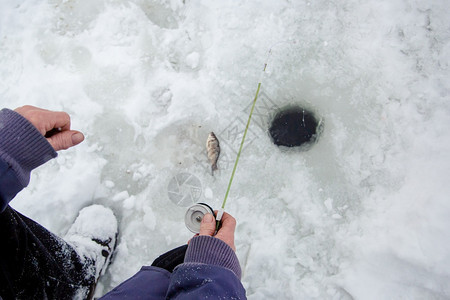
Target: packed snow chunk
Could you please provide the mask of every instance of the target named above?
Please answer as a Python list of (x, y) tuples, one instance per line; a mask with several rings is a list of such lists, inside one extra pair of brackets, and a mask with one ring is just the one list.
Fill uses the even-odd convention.
[(144, 213), (143, 222), (146, 227), (151, 230), (155, 230), (156, 224), (157, 224), (155, 215), (152, 209), (148, 206), (144, 206), (143, 211), (144, 209)]
[(329, 198), (328, 199), (324, 201), (324, 204), (327, 210), (330, 211), (333, 209), (333, 199)]
[(104, 184), (106, 187), (111, 189), (112, 188), (115, 186), (114, 182), (110, 180), (106, 180), (105, 179)]
[(186, 64), (193, 69), (197, 68), (199, 64), (200, 56), (198, 52), (193, 52), (186, 56)]
[(204, 192), (205, 198), (210, 199), (214, 198), (213, 197), (213, 192), (211, 188), (210, 187), (206, 187)]
[(112, 201), (116, 202), (121, 201), (122, 201), (129, 198), (130, 197), (128, 191), (123, 191), (113, 196)]
[(135, 202), (136, 197), (134, 196), (132, 196), (128, 198), (123, 201), (123, 207), (124, 209), (128, 209), (129, 210), (134, 208)]

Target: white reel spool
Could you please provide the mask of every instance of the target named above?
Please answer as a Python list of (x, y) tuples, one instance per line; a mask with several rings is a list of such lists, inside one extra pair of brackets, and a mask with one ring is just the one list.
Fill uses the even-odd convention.
[(206, 213), (210, 213), (214, 215), (214, 212), (212, 208), (208, 205), (204, 203), (197, 203), (188, 208), (186, 212), (185, 217), (185, 224), (188, 229), (192, 232), (195, 233), (199, 233), (200, 231), (200, 227), (203, 217)]

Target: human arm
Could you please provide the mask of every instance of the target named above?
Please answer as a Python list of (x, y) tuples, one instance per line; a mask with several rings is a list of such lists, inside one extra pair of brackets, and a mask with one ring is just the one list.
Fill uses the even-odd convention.
[(235, 254), (234, 237), (234, 232), (236, 224), (235, 220), (231, 215), (224, 213), (221, 227), (215, 236), (215, 220), (211, 214), (206, 214), (203, 218), (199, 235), (195, 237), (190, 241), (183, 264), (179, 265), (174, 271), (171, 278), (167, 295), (168, 299), (194, 299), (215, 298), (220, 297), (224, 299), (246, 299), (245, 290), (240, 282), (241, 270), (238, 259)]
[[(205, 215), (199, 235), (190, 240), (184, 259), (184, 263), (177, 266), (173, 272), (163, 267), (155, 266), (168, 264), (157, 264), (150, 266), (144, 266), (137, 274), (125, 281), (105, 295), (101, 299), (163, 299), (202, 299), (208, 297), (212, 299), (245, 299), (245, 291), (239, 279), (241, 272), (238, 260), (234, 252), (234, 230), (236, 223), (233, 217), (225, 213), (222, 220), (222, 226), (217, 235), (213, 237), (215, 230), (215, 222), (212, 215)], [(180, 254), (170, 255), (173, 250), (157, 259), (159, 261), (171, 257), (177, 260)]]
[[(79, 132), (70, 130), (70, 118), (67, 114), (58, 112), (53, 112), (30, 106), (24, 106), (13, 111), (8, 109), (4, 109), (0, 111), (0, 213), (4, 210), (8, 204), (15, 196), (19, 192), (29, 183), (31, 171), (51, 159), (57, 156), (56, 150), (66, 149), (74, 144), (71, 137)], [(61, 128), (61, 131), (51, 136), (47, 135), (50, 131)], [(83, 139), (74, 141), (79, 143)]]

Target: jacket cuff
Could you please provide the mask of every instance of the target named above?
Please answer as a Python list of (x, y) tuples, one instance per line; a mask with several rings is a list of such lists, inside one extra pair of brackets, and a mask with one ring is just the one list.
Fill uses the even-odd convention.
[(58, 155), (51, 145), (39, 131), (26, 119), (19, 114), (9, 109), (4, 109), (0, 111), (0, 158), (10, 165), (17, 174), (20, 182), (24, 187), (28, 185), (30, 178), (30, 172), (34, 169)]
[(221, 240), (217, 238), (209, 236), (197, 236), (190, 241), (185, 256), (184, 263), (201, 263), (221, 266), (234, 272), (239, 279), (241, 278), (241, 268), (237, 256), (230, 246)]

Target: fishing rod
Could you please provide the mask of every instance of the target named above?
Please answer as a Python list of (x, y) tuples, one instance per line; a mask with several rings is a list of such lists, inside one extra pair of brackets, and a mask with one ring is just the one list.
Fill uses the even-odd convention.
[(268, 64), (270, 58), (272, 54), (272, 50), (275, 46), (286, 43), (291, 43), (295, 44), (297, 42), (294, 40), (290, 41), (280, 41), (275, 43), (269, 48), (262, 73), (259, 79), (256, 91), (245, 129), (240, 145), (229, 182), (224, 199), (221, 206), (217, 211), (217, 214), (214, 214), (214, 210), (208, 205), (204, 203), (197, 203), (190, 207), (186, 213), (185, 218), (185, 222), (188, 229), (195, 233), (198, 233), (200, 229), (200, 224), (203, 217), (205, 213), (211, 213), (215, 215), (216, 223), (216, 232), (218, 231), (228, 197), (234, 177), (245, 140), (251, 120), (253, 113), (261, 88), (262, 83), (262, 79), (266, 71)]

